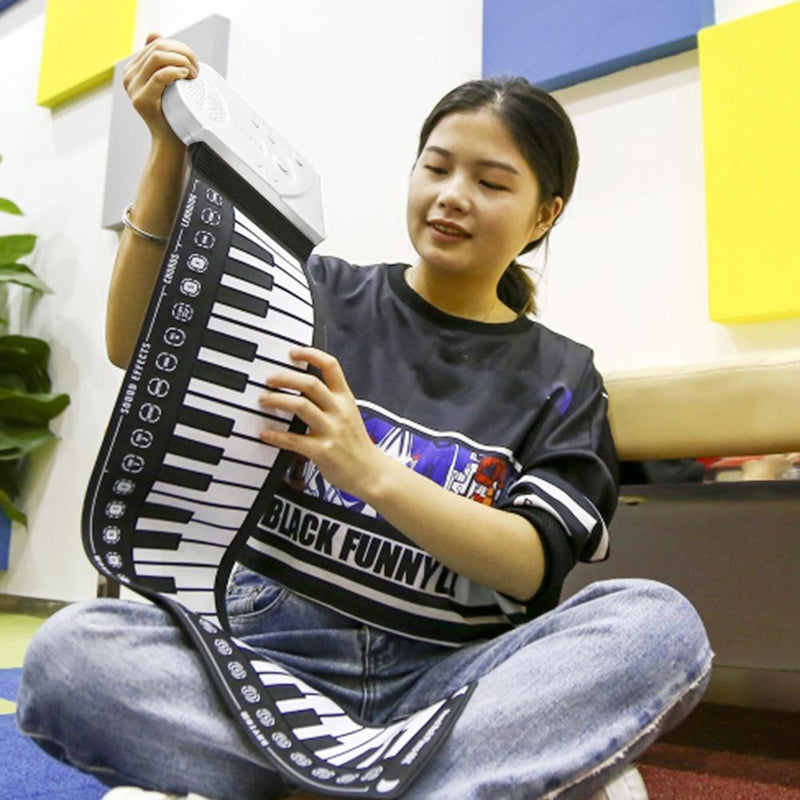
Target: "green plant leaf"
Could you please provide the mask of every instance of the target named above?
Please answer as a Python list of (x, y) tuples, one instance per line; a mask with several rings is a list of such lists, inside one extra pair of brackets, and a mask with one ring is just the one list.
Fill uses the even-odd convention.
[(12, 283), (20, 285), (41, 293), (51, 293), (52, 291), (30, 268), (23, 264), (17, 263), (0, 263), (0, 283)]
[(12, 201), (6, 198), (0, 198), (0, 212), (18, 215), (22, 215), (23, 213), (19, 207)]
[(23, 467), (24, 459), (20, 459), (0, 460), (0, 490), (4, 491), (12, 498), (16, 498), (20, 493), (20, 477)]
[(70, 400), (67, 394), (28, 393), (13, 389), (0, 387), (0, 436), (9, 427), (7, 423), (22, 423), (30, 425), (42, 425), (62, 413), (69, 404)]
[(14, 262), (21, 257), (27, 255), (33, 251), (37, 240), (37, 236), (30, 234), (13, 234), (11, 235), (0, 236), (0, 263), (9, 263)]
[(33, 392), (48, 392), (52, 389), (48, 370), (48, 363), (50, 355), (50, 346), (39, 338), (16, 335), (0, 336), (0, 386)]
[(28, 392), (49, 392), (51, 388), (51, 383), (47, 369), (36, 362), (22, 349), (0, 348), (0, 387)]
[(0, 489), (0, 507), (9, 519), (19, 523), (27, 527), (27, 517), (23, 510), (12, 500), (6, 492)]
[(4, 423), (0, 427), (0, 460), (8, 461), (23, 458), (39, 448), (55, 437), (54, 433), (45, 427)]
[(49, 344), (40, 338), (16, 334), (0, 335), (0, 350), (5, 349), (22, 350), (42, 368), (46, 368), (50, 356), (51, 350)]

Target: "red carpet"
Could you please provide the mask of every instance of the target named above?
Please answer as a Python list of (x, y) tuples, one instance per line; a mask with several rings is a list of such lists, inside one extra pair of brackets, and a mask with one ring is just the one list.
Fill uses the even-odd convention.
[(642, 765), (640, 769), (647, 787), (650, 800), (800, 800), (800, 789), (786, 787), (778, 784), (757, 782), (750, 780), (713, 775), (682, 772), (678, 770)]
[(651, 800), (800, 800), (800, 714), (749, 709), (708, 704), (701, 704), (685, 722), (648, 749), (638, 760)]

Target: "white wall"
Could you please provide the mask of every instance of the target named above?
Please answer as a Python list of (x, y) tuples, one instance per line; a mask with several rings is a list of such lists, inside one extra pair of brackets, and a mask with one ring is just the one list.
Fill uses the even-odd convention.
[[(544, 322), (594, 346), (603, 369), (703, 360), (739, 351), (788, 347), (800, 341), (800, 321), (729, 327), (709, 323), (706, 312), (703, 171), (699, 80), (696, 53), (689, 53), (559, 92), (578, 129), (583, 161), (573, 205), (554, 236), (542, 291)], [(411, 258), (404, 230), (405, 186), (419, 124), (432, 104), (451, 86), (480, 74), (481, 0), (272, 0), (268, 3), (139, 0), (137, 43), (152, 29), (168, 35), (216, 11), (233, 20), (229, 79), (315, 164), (323, 179), (328, 239), (320, 249), (360, 262)], [(0, 220), (5, 230), (34, 231), (42, 238), (32, 266), (56, 290), (35, 307), (27, 329), (53, 342), (53, 383), (72, 397), (72, 406), (54, 425), (62, 440), (38, 461), (28, 500), (30, 530), (14, 529), (11, 571), (0, 575), (0, 592), (67, 600), (93, 596), (96, 576), (82, 552), (79, 530), (83, 494), (121, 375), (106, 363), (103, 345), (104, 302), (117, 236), (100, 228), (111, 92), (104, 87), (53, 111), (35, 106), (46, 0), (22, 0), (0, 15), (0, 95), (4, 99), (0, 129), (0, 195), (14, 198), (28, 214), (22, 222)], [(717, 0), (720, 22), (780, 4), (764, 0)]]
[[(553, 232), (551, 253), (542, 284), (542, 321), (594, 347), (601, 371), (713, 360), (738, 354), (800, 345), (800, 320), (725, 326), (709, 321), (707, 308), (705, 212), (701, 98), (697, 51), (693, 51), (630, 69), (557, 92), (575, 123), (582, 159), (575, 195), (561, 225)], [(719, 23), (784, 4), (786, 0), (716, 0), (716, 17)]]

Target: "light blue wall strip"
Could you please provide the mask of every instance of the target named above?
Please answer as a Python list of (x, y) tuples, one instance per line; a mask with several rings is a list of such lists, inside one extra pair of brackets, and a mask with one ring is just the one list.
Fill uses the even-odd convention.
[(484, 0), (483, 17), (483, 75), (522, 75), (546, 90), (552, 91), (625, 68), (695, 48), (697, 31), (714, 23), (714, 0)]

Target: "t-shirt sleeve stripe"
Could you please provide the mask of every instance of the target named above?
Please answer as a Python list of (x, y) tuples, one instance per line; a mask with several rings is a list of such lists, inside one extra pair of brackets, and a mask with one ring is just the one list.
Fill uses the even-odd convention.
[(569, 538), (576, 559), (584, 561), (600, 561), (608, 556), (608, 533), (604, 519), (592, 502), (586, 497), (578, 492), (566, 482), (549, 475), (545, 477), (540, 473), (532, 473), (519, 478), (509, 491), (510, 504), (516, 506), (530, 506), (539, 508), (551, 514), (562, 526)]

